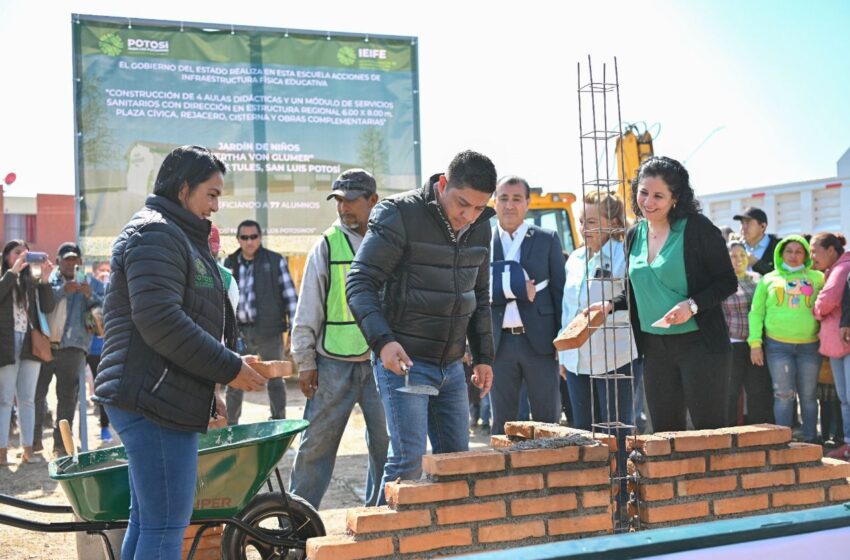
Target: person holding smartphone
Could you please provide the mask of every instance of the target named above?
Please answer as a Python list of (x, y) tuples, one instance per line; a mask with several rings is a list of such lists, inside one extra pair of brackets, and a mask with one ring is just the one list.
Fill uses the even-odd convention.
[(92, 334), (86, 326), (86, 315), (92, 308), (102, 305), (102, 296), (94, 292), (84, 273), (80, 274), (82, 259), (82, 253), (78, 245), (72, 242), (65, 242), (58, 247), (57, 256), (58, 267), (49, 275), (48, 282), (52, 288), (56, 307), (47, 316), (51, 346), (54, 358), (52, 362), (42, 364), (35, 396), (35, 424), (34, 449), (42, 450), (42, 431), (44, 415), (47, 407), (46, 398), (50, 384), (54, 376), (57, 380), (56, 385), (57, 408), (53, 450), (55, 455), (60, 456), (65, 454), (58, 426), (60, 420), (65, 419), (73, 426), (78, 400), (79, 375), (85, 366), (86, 355), (90, 347)]
[[(0, 467), (9, 465), (7, 455), (12, 404), (17, 397), (23, 463), (43, 462), (43, 458), (33, 452), (34, 410), (34, 396), (39, 373), (40, 360), (32, 353), (32, 330), (40, 327), (38, 307), (47, 313), (54, 307), (53, 292), (44, 281), (53, 268), (45, 253), (29, 253), (27, 244), (22, 240), (12, 240), (5, 245), (2, 255), (2, 272), (0, 276)], [(35, 269), (41, 274), (39, 278), (34, 277)]]

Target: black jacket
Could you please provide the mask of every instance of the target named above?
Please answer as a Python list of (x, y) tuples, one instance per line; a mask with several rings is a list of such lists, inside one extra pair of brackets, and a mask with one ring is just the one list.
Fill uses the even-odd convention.
[[(7, 365), (14, 364), (16, 360), (14, 353), (14, 327), (13, 292), (19, 277), (8, 270), (0, 279), (0, 367)], [(36, 287), (34, 282), (28, 275), (24, 277), (27, 297), (27, 307), (29, 319), (28, 331), (21, 348), (20, 359), (41, 361), (32, 354), (32, 350), (30, 332), (33, 325), (39, 326), (40, 324), (35, 302)], [(53, 311), (55, 303), (52, 289), (50, 284), (38, 284), (38, 291), (39, 303), (44, 314)]]
[[(731, 350), (727, 325), (720, 304), (737, 290), (737, 279), (721, 232), (709, 219), (700, 214), (689, 215), (684, 232), (683, 246), (685, 271), (687, 279), (688, 296), (694, 300), (698, 307), (698, 314), (694, 317), (710, 353), (722, 353)], [(633, 290), (627, 288), (632, 329), (639, 354), (644, 354), (644, 333), (641, 329)], [(637, 226), (633, 226), (626, 234), (626, 274), (628, 280), (628, 264), (632, 243)], [(623, 310), (627, 308), (626, 296), (624, 292), (614, 300), (614, 310)]]
[(105, 335), (103, 352), (95, 381), (95, 401), (139, 413), (158, 423), (179, 430), (205, 433), (214, 403), (214, 383), (227, 384), (235, 378), (241, 367), (241, 358), (221, 343), (222, 335), (232, 345), (234, 334), (234, 320), (217, 267), (208, 247), (209, 221), (200, 219), (168, 199), (154, 195), (147, 198), (146, 206), (133, 217), (116, 239), (111, 258), (112, 282), (104, 304)]
[(758, 273), (763, 276), (771, 272), (775, 269), (774, 261), (775, 255), (774, 255), (776, 247), (780, 241), (780, 239), (772, 234), (768, 234), (769, 243), (761, 259), (754, 264), (752, 268), (753, 271)]
[(846, 283), (842, 298), (842, 309), (840, 321), (840, 327), (850, 327), (850, 277), (848, 277), (847, 283)]
[(435, 197), (433, 187), (426, 186), (421, 189), (398, 194), (382, 201), (372, 211), (368, 231), (356, 255), (347, 278), (346, 289), (349, 306), (371, 348), (377, 353), (389, 342), (398, 341), (413, 360), (418, 359), (443, 366), (463, 358), (467, 338), (476, 364), (492, 364), (494, 354), (489, 299), (489, 261), (490, 229), (488, 220), (495, 213), (489, 208), (461, 235), (458, 242)]

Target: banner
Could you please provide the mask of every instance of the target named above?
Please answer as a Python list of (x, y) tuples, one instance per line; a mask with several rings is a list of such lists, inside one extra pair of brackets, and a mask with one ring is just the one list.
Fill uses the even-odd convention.
[(88, 259), (109, 256), (115, 236), (149, 195), (163, 158), (175, 147), (189, 143), (209, 147), (228, 167), (219, 211), (211, 218), (221, 231), (223, 249), (230, 251), (236, 248), (235, 229), (243, 219), (256, 219), (264, 228), (264, 246), (288, 254), (303, 254), (336, 217), (335, 205), (325, 200), (335, 176), (348, 168), (363, 167), (375, 175), (381, 197), (421, 185), (419, 145), (417, 47), (415, 38), (342, 34), (74, 15), (72, 19), (74, 52), (77, 185), (79, 200), (79, 240)]

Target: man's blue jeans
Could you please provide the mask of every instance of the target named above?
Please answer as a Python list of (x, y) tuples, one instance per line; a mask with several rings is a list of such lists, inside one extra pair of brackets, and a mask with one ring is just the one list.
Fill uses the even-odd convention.
[(817, 399), (817, 380), (823, 359), (819, 352), (819, 342), (801, 344), (783, 343), (765, 336), (764, 347), (764, 356), (772, 379), (774, 392), (774, 413), (777, 424), (792, 427), (794, 410), (796, 406), (796, 396), (799, 395), (802, 418), (804, 440), (811, 442), (815, 440), (817, 435), (818, 406)]
[(122, 546), (121, 557), (125, 560), (178, 560), (182, 557), (183, 536), (192, 516), (197, 473), (198, 434), (170, 429), (155, 423), (140, 414), (110, 406), (105, 406), (113, 426), (120, 436), (127, 452), (129, 462), (130, 502), (129, 523)]
[(317, 355), (318, 388), (313, 398), (307, 400), (303, 418), (310, 422), (310, 426), (303, 432), (292, 470), (289, 490), (305, 499), (318, 509), (322, 499), (330, 483), (341, 439), (354, 405), (359, 403), (366, 423), (366, 440), (369, 453), (369, 462), (367, 474), (365, 503), (368, 507), (377, 503), (379, 493), (383, 495), (383, 488), (378, 484), (382, 477), (387, 455), (388, 439), (383, 405), (377, 391), (370, 361), (348, 362)]
[[(430, 385), (440, 390), (439, 396), (403, 393), (396, 389), (404, 386), (404, 378), (384, 368), (379, 359), (373, 355), (374, 373), (378, 388), (384, 407), (390, 439), (389, 451), (380, 488), (397, 479), (415, 480), (420, 478), (422, 457), (426, 452), (426, 438), (430, 440), (433, 454), (468, 451), (469, 436), (468, 415), (469, 409), (468, 394), (462, 362), (458, 360), (442, 368), (438, 365), (411, 358), (413, 363), (409, 376), (409, 385)], [(386, 504), (385, 495), (381, 490), (378, 500), (378, 505)]]

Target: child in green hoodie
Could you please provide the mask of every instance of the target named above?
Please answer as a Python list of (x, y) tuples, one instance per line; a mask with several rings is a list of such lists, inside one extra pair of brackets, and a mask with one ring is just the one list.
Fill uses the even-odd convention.
[(774, 412), (777, 423), (791, 428), (796, 398), (799, 394), (802, 413), (804, 440), (816, 441), (817, 408), (816, 387), (822, 358), (818, 351), (818, 335), (819, 325), (813, 314), (813, 307), (817, 296), (824, 284), (823, 274), (812, 269), (809, 244), (802, 236), (792, 235), (783, 239), (775, 248), (776, 269), (763, 277), (757, 286), (748, 318), (751, 359), (755, 365), (763, 365), (766, 361), (774, 386)]

